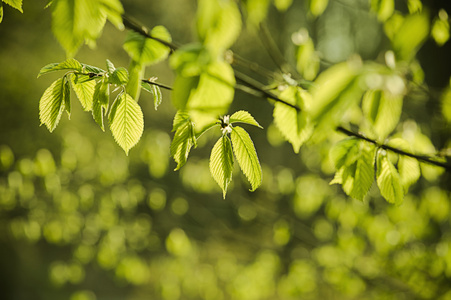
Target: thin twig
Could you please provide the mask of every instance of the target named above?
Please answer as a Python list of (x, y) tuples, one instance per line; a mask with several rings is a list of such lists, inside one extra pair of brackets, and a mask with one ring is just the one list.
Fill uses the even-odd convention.
[(173, 90), (173, 88), (167, 85), (144, 79), (142, 79), (142, 82), (148, 83), (149, 84), (154, 85), (167, 90)]
[(424, 155), (415, 154), (384, 144), (379, 143), (374, 140), (364, 136), (363, 135), (349, 130), (341, 126), (336, 127), (336, 131), (343, 133), (349, 136), (352, 136), (371, 143), (382, 149), (391, 151), (398, 154), (405, 156), (410, 157), (423, 162), (426, 163), (445, 168), (447, 171), (451, 171), (451, 165), (441, 162), (437, 161), (432, 157)]
[[(248, 76), (235, 70), (235, 75), (236, 79), (245, 85), (236, 84), (233, 88), (238, 89), (252, 95), (262, 98), (268, 98), (288, 106), (294, 109), (298, 112), (300, 112), (301, 108), (285, 101), (276, 96), (265, 89), (263, 84)], [(371, 143), (382, 149), (388, 150), (401, 155), (413, 158), (419, 161), (444, 168), (448, 171), (451, 171), (451, 165), (441, 162), (439, 162), (428, 156), (410, 153), (405, 151), (385, 144), (381, 144), (376, 141), (366, 137), (358, 133), (349, 130), (339, 125), (335, 130), (349, 136), (353, 136)], [(159, 42), (168, 47), (174, 52), (178, 47), (171, 43), (151, 36), (148, 32), (147, 28), (132, 21), (129, 17), (123, 16), (125, 27), (135, 31), (144, 36)], [(156, 85), (172, 91), (172, 87), (146, 80), (142, 80), (145, 82)]]

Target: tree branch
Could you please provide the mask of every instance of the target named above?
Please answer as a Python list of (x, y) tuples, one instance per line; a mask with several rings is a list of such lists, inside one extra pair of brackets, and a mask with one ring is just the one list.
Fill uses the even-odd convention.
[[(233, 87), (236, 89), (257, 97), (263, 98), (268, 98), (288, 106), (294, 109), (298, 112), (301, 112), (301, 108), (283, 100), (265, 89), (263, 84), (256, 80), (236, 70), (235, 71), (235, 79), (243, 84), (237, 84)], [(448, 171), (451, 171), (451, 165), (446, 163), (437, 161), (432, 157), (426, 155), (414, 154), (385, 144), (381, 144), (374, 140), (366, 137), (361, 134), (349, 130), (341, 126), (339, 126), (334, 129), (338, 132), (364, 140), (373, 144), (380, 148), (405, 156), (410, 157), (422, 162), (441, 167)], [(176, 45), (152, 36), (148, 32), (150, 31), (144, 26), (139, 24), (135, 21), (132, 21), (131, 18), (124, 15), (123, 18), (125, 27), (138, 33), (148, 38), (155, 40), (168, 47), (173, 51), (179, 49)], [(281, 61), (280, 57), (281, 55), (276, 46), (276, 50), (270, 50), (274, 55), (279, 57), (275, 59), (276, 63), (281, 63), (280, 67), (283, 72), (282, 66), (286, 65), (285, 61)], [(168, 90), (172, 90), (172, 87), (147, 80), (142, 81)], [(272, 44), (270, 39), (268, 45)]]

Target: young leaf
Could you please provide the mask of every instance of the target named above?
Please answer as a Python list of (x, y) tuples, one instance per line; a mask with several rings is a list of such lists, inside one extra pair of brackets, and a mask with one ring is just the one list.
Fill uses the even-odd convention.
[(372, 185), (374, 178), (374, 159), (375, 147), (364, 141), (360, 141), (355, 138), (350, 138), (342, 141), (332, 148), (331, 153), (331, 157), (337, 169), (334, 179), (332, 180), (330, 184), (336, 183), (341, 184), (346, 194), (362, 202)]
[(403, 202), (404, 192), (400, 176), (398, 172), (393, 164), (389, 159), (384, 150), (381, 154), (381, 151), (377, 156), (377, 183), (380, 190), (381, 194), (388, 202), (393, 203), (399, 205)]
[(0, 23), (2, 22), (4, 13), (3, 7), (3, 3), (4, 2), (0, 1)]
[[(126, 51), (132, 59), (139, 64), (142, 65), (154, 64), (165, 59), (168, 55), (170, 51), (168, 47), (157, 41), (146, 37), (136, 32), (131, 31), (128, 35), (126, 40), (123, 46)], [(162, 26), (156, 26), (151, 30), (150, 35), (153, 37), (169, 42), (172, 40), (170, 35), (166, 28)]]
[(70, 85), (67, 77), (65, 75), (63, 78), (64, 85), (63, 90), (63, 96), (65, 109), (68, 114), (69, 119), (70, 118), (71, 112), (70, 91)]
[(82, 64), (80, 63), (76, 60), (72, 58), (60, 63), (52, 63), (47, 65), (42, 68), (41, 69), (38, 75), (38, 77), (47, 73), (56, 71), (61, 70), (72, 70), (80, 72), (82, 72), (83, 68)]
[(96, 84), (95, 80), (86, 80), (90, 77), (87, 75), (79, 75), (71, 74), (70, 78), (71, 78), (72, 87), (84, 110), (87, 111), (91, 111), (92, 109), (93, 98)]
[(392, 42), (393, 49), (396, 55), (397, 59), (402, 60), (410, 60), (415, 54), (424, 41), (427, 39), (429, 32), (430, 25), (429, 18), (426, 12), (419, 14), (412, 14), (405, 17), (402, 24), (394, 35)]
[(39, 102), (39, 112), (41, 124), (45, 124), (49, 131), (51, 132), (55, 129), (58, 124), (62, 114), (65, 109), (65, 105), (66, 101), (65, 96), (67, 95), (65, 89), (64, 79), (60, 78), (52, 83), (45, 91)]
[(173, 131), (175, 131), (174, 137), (171, 144), (170, 149), (171, 155), (174, 159), (177, 164), (175, 170), (179, 170), (186, 162), (190, 151), (193, 146), (196, 147), (196, 139), (194, 131), (194, 125), (191, 120), (188, 114), (183, 112), (179, 111), (174, 118), (173, 125)]
[[(407, 192), (409, 187), (417, 181), (421, 175), (419, 162), (415, 159), (404, 155), (399, 155), (398, 162), (397, 166), (403, 187), (405, 192)], [(407, 141), (401, 138), (394, 138), (389, 141), (389, 145), (402, 150), (412, 153), (412, 148)]]
[(297, 106), (301, 108), (301, 112), (282, 103), (276, 102), (274, 108), (273, 115), (275, 124), (286, 140), (292, 144), (294, 152), (298, 153), (302, 144), (309, 139), (313, 131), (313, 128), (308, 119), (305, 110), (310, 105), (311, 99), (310, 95), (305, 91), (298, 87), (290, 86), (281, 93), (279, 97), (289, 103)]
[(127, 84), (129, 77), (128, 71), (124, 68), (123, 67), (119, 67), (119, 68), (114, 69), (113, 73), (112, 71), (110, 78), (109, 76), (110, 83), (114, 84), (118, 86)]
[(384, 22), (393, 15), (395, 7), (395, 5), (394, 0), (371, 0), (371, 10), (375, 12), (379, 21)]
[(363, 92), (361, 87), (357, 80), (361, 70), (360, 67), (348, 62), (344, 62), (336, 65), (321, 73), (316, 79), (311, 92), (313, 100), (309, 110), (311, 114), (312, 121), (317, 124), (317, 133), (324, 129), (328, 129), (334, 126), (338, 123), (342, 121), (343, 117), (348, 108), (359, 101)]
[(22, 6), (22, 0), (3, 0), (3, 2), (18, 10), (22, 13), (23, 13)]
[(197, 31), (200, 38), (207, 47), (212, 50), (213, 53), (217, 53), (230, 47), (238, 37), (241, 30), (242, 25), (240, 12), (235, 2), (231, 1), (205, 0), (198, 1), (197, 20)]
[(310, 0), (309, 3), (310, 12), (315, 16), (318, 16), (322, 14), (327, 7), (329, 0)]
[(104, 115), (108, 107), (109, 101), (109, 84), (102, 80), (96, 84), (92, 102), (92, 110), (93, 118), (104, 132)]
[(162, 96), (161, 92), (160, 87), (154, 84), (151, 84), (146, 82), (142, 82), (142, 85), (141, 85), (144, 90), (152, 94), (152, 95), (154, 99), (154, 105), (156, 111), (158, 107), (161, 104), (162, 100)]
[(133, 60), (130, 64), (128, 74), (129, 72), (129, 77), (128, 82), (126, 86), (126, 91), (131, 97), (137, 101), (138, 101), (140, 94), (141, 88), (140, 90), (142, 80), (144, 73), (144, 67), (137, 62)]
[(240, 167), (244, 174), (245, 174), (251, 185), (251, 191), (253, 191), (261, 185), (262, 179), (262, 172), (261, 168), (254, 145), (249, 135), (242, 127), (236, 126), (237, 127), (232, 127), (231, 138), (235, 155), (238, 161)]
[(214, 179), (222, 189), (224, 199), (226, 194), (228, 186), (232, 179), (233, 163), (233, 155), (231, 143), (230, 139), (227, 135), (223, 135), (216, 143), (213, 148), (211, 153), (209, 167), (210, 167), (210, 171)]
[(127, 155), (130, 149), (140, 140), (144, 127), (143, 114), (141, 108), (131, 96), (125, 93), (121, 93), (117, 98), (111, 110), (115, 112), (111, 115), (110, 128), (114, 138), (119, 145), (123, 148)]
[(231, 115), (229, 120), (230, 124), (236, 123), (239, 122), (248, 124), (256, 126), (260, 128), (264, 128), (254, 119), (250, 113), (246, 111), (240, 110)]
[(111, 74), (115, 71), (115, 67), (113, 63), (108, 59), (106, 59), (107, 71)]
[(363, 97), (362, 108), (366, 118), (373, 127), (375, 132), (380, 140), (385, 139), (397, 126), (402, 113), (403, 97), (400, 95), (391, 95), (387, 92), (382, 90), (368, 90)]

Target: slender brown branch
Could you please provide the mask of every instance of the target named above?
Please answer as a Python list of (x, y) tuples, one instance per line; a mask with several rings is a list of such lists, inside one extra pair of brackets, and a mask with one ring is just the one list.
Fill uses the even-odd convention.
[(167, 90), (173, 90), (173, 88), (167, 85), (144, 79), (142, 79), (142, 82), (148, 83), (149, 84), (154, 85)]
[(336, 131), (346, 134), (346, 135), (355, 137), (366, 141), (371, 143), (375, 145), (379, 148), (391, 151), (397, 154), (413, 158), (419, 161), (433, 165), (445, 168), (447, 171), (451, 171), (451, 165), (441, 162), (437, 161), (432, 157), (424, 155), (415, 154), (384, 144), (379, 143), (374, 140), (364, 136), (363, 135), (349, 130), (341, 126), (336, 127)]
[[(240, 72), (235, 70), (235, 78), (245, 85), (237, 84), (232, 87), (238, 89), (251, 95), (262, 98), (268, 98), (288, 106), (300, 112), (301, 108), (295, 105), (289, 103), (283, 100), (266, 90), (265, 89), (263, 84), (256, 80)], [(374, 140), (340, 126), (335, 129), (338, 132), (364, 140), (373, 144), (382, 149), (388, 150), (401, 155), (413, 158), (419, 161), (444, 168), (448, 171), (451, 171), (451, 165), (443, 162), (440, 162), (429, 156), (410, 153), (405, 151), (385, 144), (381, 144)], [(123, 16), (124, 24), (126, 28), (133, 30), (142, 35), (157, 41), (175, 51), (178, 47), (174, 44), (168, 42), (151, 36), (148, 32), (147, 28), (131, 20), (129, 17)], [(172, 90), (172, 87), (147, 80), (142, 80), (147, 83), (153, 84), (165, 89)]]

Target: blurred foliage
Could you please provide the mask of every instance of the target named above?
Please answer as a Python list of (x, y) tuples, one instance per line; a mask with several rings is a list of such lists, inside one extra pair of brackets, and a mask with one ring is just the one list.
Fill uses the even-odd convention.
[[(170, 158), (172, 119), (175, 113), (167, 92), (162, 90), (163, 101), (155, 113), (153, 97), (142, 95), (140, 103), (146, 124), (140, 141), (127, 157), (110, 136), (98, 129), (90, 116), (82, 113), (83, 106), (74, 102), (70, 122), (64, 115), (52, 136), (39, 124), (38, 101), (43, 92), (57, 77), (35, 79), (42, 66), (65, 59), (66, 54), (51, 35), (51, 10), (42, 10), (47, 1), (24, 1), (23, 14), (17, 13), (22, 1), (3, 1), (4, 16), (0, 28), (0, 85), (0, 274), (2, 299), (67, 299), (74, 300), (121, 299), (451, 299), (449, 287), (451, 283), (450, 176), (440, 168), (420, 163), (422, 177), (416, 183), (400, 181), (400, 188), (405, 194), (402, 205), (387, 204), (374, 182), (363, 201), (351, 200), (338, 186), (330, 185), (338, 162), (339, 168), (357, 168), (355, 156), (365, 156), (369, 150), (363, 146), (350, 154), (339, 147), (344, 135), (332, 132), (322, 144), (312, 144), (296, 136), (292, 147), (283, 140), (298, 128), (280, 129), (281, 125), (272, 123), (273, 107), (237, 91), (231, 110), (247, 109), (266, 130), (246, 127), (252, 137), (260, 159), (263, 178), (260, 188), (251, 193), (237, 163), (231, 171), (236, 180), (229, 183), (226, 201), (210, 173), (208, 156), (219, 132), (218, 128), (208, 131), (181, 171), (173, 172), (177, 165)], [(383, 76), (367, 77), (373, 89), (364, 96), (361, 112), (350, 103), (345, 115), (314, 106), (317, 118), (327, 127), (330, 116), (356, 124), (368, 117), (369, 123), (362, 127), (369, 136), (386, 137), (394, 131), (391, 142), (404, 149), (406, 142), (419, 153), (449, 155), (450, 142), (451, 98), (449, 51), (449, 7), (428, 7), (420, 1), (280, 1), (247, 0), (240, 3), (243, 31), (232, 49), (267, 69), (277, 69), (261, 45), (256, 26), (265, 19), (282, 52), (305, 79), (314, 80), (320, 73), (324, 82), (333, 73), (322, 72), (336, 63), (348, 75), (343, 82), (334, 81), (339, 94), (343, 85), (350, 86), (351, 95), (363, 94), (355, 73), (344, 61), (357, 54), (365, 60), (386, 65)], [(164, 24), (174, 40), (185, 44), (196, 33), (215, 51), (228, 46), (238, 33), (234, 32), (222, 43), (216, 43), (215, 32), (220, 32), (227, 23), (219, 8), (214, 7), (218, 19), (197, 23), (195, 1), (170, 0), (150, 3), (145, 1), (123, 2), (124, 10), (151, 28)], [(103, 65), (106, 57), (121, 67), (130, 63), (122, 42), (139, 42), (107, 23), (95, 49), (81, 48), (76, 58), (91, 65)], [(160, 82), (173, 82), (175, 76), (166, 61), (153, 65), (142, 78), (158, 75)], [(397, 155), (380, 153), (389, 169), (403, 163)], [(402, 113), (388, 109), (386, 103), (403, 95)], [(342, 189), (353, 197), (364, 198), (354, 183)], [(330, 103), (347, 99), (316, 91)], [(297, 88), (290, 87), (281, 94), (298, 94)], [(102, 15), (101, 1), (95, 1), (96, 13)], [(121, 24), (114, 18), (117, 6), (109, 16), (118, 28)], [(348, 165), (338, 160), (346, 155), (350, 157)], [(234, 5), (227, 12), (236, 18)], [(301, 93), (299, 103), (309, 102)], [(416, 177), (411, 168), (406, 173)], [(299, 149), (298, 143), (308, 143)]]

